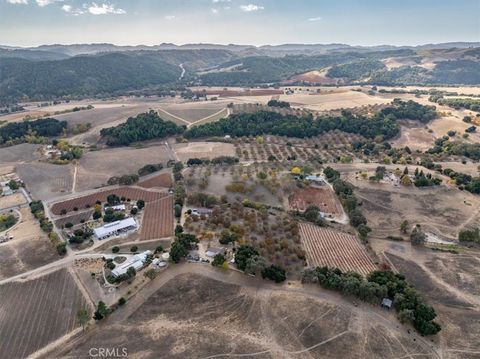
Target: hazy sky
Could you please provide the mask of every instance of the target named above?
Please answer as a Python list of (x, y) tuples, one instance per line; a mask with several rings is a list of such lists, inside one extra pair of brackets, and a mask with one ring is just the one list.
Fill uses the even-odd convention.
[(381, 44), (410, 45), (454, 41), (480, 41), (480, 0), (247, 0), (97, 0), (93, 1), (79, 0), (0, 0), (0, 44), (22, 46), (58, 43), (93, 43), (106, 42), (124, 45), (145, 44), (149, 45), (170, 42), (179, 44), (205, 42), (213, 43), (262, 44), (298, 43), (346, 43), (354, 45), (372, 45)]

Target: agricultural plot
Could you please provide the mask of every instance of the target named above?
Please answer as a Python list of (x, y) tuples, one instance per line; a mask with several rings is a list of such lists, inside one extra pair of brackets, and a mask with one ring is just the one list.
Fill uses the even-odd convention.
[(79, 191), (96, 188), (106, 184), (110, 177), (128, 174), (136, 174), (139, 168), (147, 164), (155, 164), (160, 163), (164, 164), (173, 158), (172, 153), (162, 144), (139, 149), (131, 148), (115, 148), (98, 151), (89, 152), (84, 155), (81, 160), (78, 168), (76, 189)]
[(74, 225), (81, 223), (83, 222), (81, 221), (87, 221), (91, 217), (93, 213), (93, 209), (85, 211), (68, 216), (55, 220), (55, 226), (58, 228), (62, 228), (64, 227), (66, 223), (71, 223)]
[(63, 269), (42, 277), (25, 282), (14, 282), (2, 285), (0, 289), (0, 338), (0, 352), (4, 358), (25, 358), (40, 349), (70, 332), (76, 328), (76, 311), (87, 306), (84, 298), (68, 271)]
[(351, 144), (364, 138), (360, 135), (350, 134), (338, 131), (332, 131), (322, 135), (306, 139), (290, 138), (275, 136), (266, 136), (262, 144), (257, 143), (254, 138), (243, 137), (235, 141), (235, 153), (241, 160), (248, 161), (266, 161), (273, 156), (277, 161), (296, 160), (306, 162), (310, 162), (314, 159), (318, 159), (329, 162), (336, 162), (343, 156), (349, 156), (354, 158), (356, 154), (352, 151)]
[(233, 145), (228, 143), (212, 142), (191, 142), (189, 143), (184, 143), (174, 144), (173, 147), (176, 155), (180, 161), (185, 161), (191, 158), (206, 158), (210, 159), (221, 156), (231, 156), (235, 155), (235, 150)]
[(360, 242), (355, 236), (349, 234), (336, 231), (305, 223), (300, 223), (300, 237), (304, 248), (307, 254), (307, 262), (310, 267), (321, 266), (331, 266), (336, 267), (344, 271), (354, 271), (365, 275), (372, 271), (377, 269), (373, 262)]
[(317, 206), (321, 212), (335, 217), (341, 215), (343, 212), (341, 208), (341, 205), (336, 198), (330, 187), (326, 186), (320, 187), (312, 187), (297, 189), (288, 197), (290, 207), (303, 212), (308, 206), (313, 205)]
[(147, 179), (138, 182), (138, 186), (146, 188), (156, 188), (160, 187), (165, 188), (169, 188), (173, 186), (172, 175), (169, 173), (160, 173), (162, 174), (157, 174), (152, 176)]
[(146, 203), (158, 200), (167, 196), (167, 194), (158, 192), (144, 190), (139, 188), (129, 187), (120, 187), (118, 188), (102, 191), (95, 193), (56, 203), (52, 205), (51, 209), (53, 214), (57, 215), (61, 214), (62, 209), (66, 210), (67, 213), (72, 211), (76, 208), (81, 209), (91, 207), (98, 201), (105, 202), (109, 194), (115, 194), (120, 197), (124, 197), (131, 200), (136, 200), (143, 199)]
[(155, 239), (174, 235), (173, 234), (173, 226), (174, 222), (173, 207), (174, 202), (172, 195), (146, 204), (144, 212), (140, 237), (141, 240)]
[(73, 180), (73, 165), (55, 165), (47, 163), (36, 162), (32, 163), (19, 164), (16, 168), (17, 175), (25, 182), (27, 188), (32, 194), (33, 198), (44, 200), (53, 198), (63, 194), (71, 192)]
[(0, 148), (0, 163), (17, 162), (28, 162), (33, 161), (40, 157), (37, 151), (42, 146), (31, 144), (26, 143), (13, 146)]
[(6, 196), (0, 196), (0, 210), (16, 206), (20, 206), (21, 205), (26, 204), (26, 202), (25, 198), (22, 193), (18, 192), (17, 192), (12, 195)]

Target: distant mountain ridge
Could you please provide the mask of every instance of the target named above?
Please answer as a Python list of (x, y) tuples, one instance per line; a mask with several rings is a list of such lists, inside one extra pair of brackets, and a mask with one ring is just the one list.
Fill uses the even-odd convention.
[[(399, 49), (423, 49), (427, 50), (432, 49), (463, 48), (476, 47), (480, 47), (480, 42), (446, 42), (448, 43), (429, 44), (410, 46), (381, 45), (367, 46), (360, 46), (337, 43), (325, 44), (298, 44), (294, 43), (288, 44), (255, 46), (256, 45), (228, 44), (226, 45), (205, 43), (177, 45), (170, 43), (164, 43), (157, 45), (138, 45), (124, 46), (107, 43), (77, 44), (62, 45), (64, 44), (41, 45), (36, 47), (17, 47), (0, 45), (0, 49), (4, 50), (7, 49), (23, 58), (29, 54), (23, 51), (35, 51), (40, 55), (38, 51), (49, 52), (51, 57), (55, 54), (67, 56), (88, 55), (106, 52), (140, 51), (177, 50), (189, 50), (210, 49), (231, 51), (235, 53), (246, 52), (253, 54), (269, 56), (292, 54), (319, 54), (337, 50), (380, 51)], [(0, 57), (4, 56), (0, 52)]]

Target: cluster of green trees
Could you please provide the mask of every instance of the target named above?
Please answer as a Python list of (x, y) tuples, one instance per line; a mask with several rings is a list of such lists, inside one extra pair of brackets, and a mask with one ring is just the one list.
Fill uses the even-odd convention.
[(424, 106), (412, 101), (406, 102), (396, 99), (391, 106), (382, 110), (371, 118), (352, 114), (348, 111), (342, 111), (341, 117), (319, 117), (315, 119), (311, 116), (298, 117), (291, 115), (283, 115), (275, 112), (263, 111), (251, 114), (246, 113), (233, 115), (228, 118), (190, 128), (183, 134), (187, 138), (193, 138), (230, 135), (238, 137), (243, 136), (259, 136), (265, 134), (302, 138), (314, 136), (333, 130), (338, 130), (350, 133), (355, 133), (371, 139), (380, 136), (385, 139), (393, 138), (400, 131), (396, 119), (407, 119), (427, 122), (436, 117), (436, 112), (434, 106)]
[(462, 190), (466, 190), (472, 193), (476, 194), (480, 194), (480, 177), (473, 177), (470, 175), (463, 173), (457, 172), (449, 168), (443, 169), (443, 174), (447, 176), (454, 180), (456, 185)]
[(74, 231), (73, 235), (69, 237), (69, 243), (74, 244), (80, 244), (89, 239), (93, 234), (93, 230), (88, 228), (86, 229), (78, 229)]
[(115, 211), (111, 208), (106, 208), (105, 211), (103, 218), (104, 223), (109, 223), (124, 219), (125, 218), (125, 214), (123, 212), (119, 211)]
[(17, 218), (12, 214), (0, 214), (0, 232), (2, 232), (12, 227), (17, 222)]
[(238, 269), (254, 275), (261, 274), (262, 278), (271, 280), (279, 283), (286, 280), (286, 270), (279, 266), (271, 264), (269, 265), (265, 258), (259, 255), (258, 251), (253, 246), (247, 245), (242, 245), (235, 251), (235, 263)]
[(316, 267), (316, 268), (304, 270), (302, 281), (307, 282), (317, 282), (321, 285), (327, 288), (337, 290), (356, 297), (363, 301), (380, 304), (381, 300), (387, 297), (392, 299), (399, 318), (402, 323), (410, 322), (421, 335), (433, 335), (439, 332), (441, 329), (440, 325), (434, 321), (436, 314), (434, 309), (427, 304), (425, 300), (411, 284), (407, 282), (404, 276), (400, 274), (396, 274), (390, 271), (374, 271), (369, 274), (366, 279), (358, 273), (352, 272), (342, 272), (340, 269), (332, 267)]
[(343, 207), (349, 216), (351, 225), (356, 228), (361, 238), (365, 240), (371, 230), (367, 225), (367, 220), (360, 210), (358, 201), (354, 194), (353, 186), (349, 183), (340, 179), (340, 173), (332, 168), (330, 167), (326, 167), (323, 172), (328, 181), (332, 183), (334, 191), (340, 200)]
[(16, 144), (17, 143), (26, 142), (29, 136), (42, 137), (52, 137), (61, 135), (66, 129), (67, 125), (66, 121), (59, 121), (53, 118), (45, 118), (31, 121), (15, 122), (9, 123), (4, 126), (0, 127), (0, 145), (6, 143)]
[(418, 168), (416, 168), (414, 174), (414, 178), (413, 182), (416, 187), (423, 187), (439, 185), (442, 183), (442, 179), (435, 177), (430, 173), (424, 174), (423, 170), (418, 171)]
[(136, 117), (130, 117), (126, 122), (114, 127), (106, 128), (102, 129), (100, 133), (103, 138), (106, 138), (107, 145), (112, 146), (126, 146), (136, 142), (165, 137), (173, 135), (181, 134), (185, 131), (185, 126), (177, 126), (175, 123), (161, 119), (156, 111), (151, 110), (151, 111), (137, 115)]
[(268, 100), (267, 106), (272, 107), (286, 108), (290, 108), (290, 103), (285, 101), (281, 101), (273, 99), (269, 101)]
[(444, 135), (444, 137), (437, 139), (433, 148), (429, 149), (427, 152), (431, 154), (436, 154), (445, 153), (451, 155), (463, 156), (471, 159), (475, 161), (480, 161), (480, 143), (470, 143), (458, 141), (450, 141), (448, 137)]
[(222, 164), (231, 165), (235, 164), (239, 162), (239, 158), (232, 156), (221, 156), (210, 159), (212, 160), (205, 158), (191, 158), (186, 161), (187, 166), (201, 165), (216, 164)]
[(162, 169), (163, 169), (163, 165), (160, 163), (156, 164), (148, 164), (142, 167), (138, 170), (138, 175), (140, 176), (144, 176), (158, 171)]
[(480, 99), (466, 98), (445, 98), (442, 96), (431, 96), (429, 99), (430, 101), (435, 102), (441, 105), (445, 105), (457, 109), (463, 109), (461, 108), (469, 109), (473, 111), (480, 112)]
[(479, 227), (474, 229), (465, 229), (459, 232), (458, 238), (460, 242), (465, 243), (475, 243), (480, 244), (480, 231)]
[(198, 240), (195, 235), (181, 232), (177, 231), (175, 239), (172, 244), (170, 250), (170, 258), (174, 263), (179, 263), (181, 259), (186, 257), (189, 251), (197, 248)]
[(135, 174), (128, 174), (130, 175), (114, 176), (108, 179), (107, 183), (110, 185), (116, 185), (118, 184), (123, 185), (131, 185), (139, 181), (139, 175)]
[(209, 208), (214, 208), (212, 207), (219, 203), (218, 198), (212, 195), (200, 192), (196, 192), (191, 194), (187, 197), (187, 202), (190, 206), (191, 205)]
[(53, 224), (45, 215), (44, 207), (42, 201), (33, 201), (29, 204), (31, 212), (34, 216), (39, 222), (42, 230), (49, 235), (49, 238), (54, 245), (59, 255), (63, 255), (66, 254), (66, 243), (60, 240), (55, 232), (53, 232)]

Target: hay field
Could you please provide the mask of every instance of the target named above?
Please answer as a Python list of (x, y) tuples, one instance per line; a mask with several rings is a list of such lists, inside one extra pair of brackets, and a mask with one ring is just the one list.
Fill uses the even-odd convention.
[[(176, 117), (183, 119), (186, 123), (190, 123), (195, 122), (207, 117), (211, 116), (225, 108), (228, 102), (224, 101), (203, 101), (201, 102), (191, 102), (172, 104), (168, 104), (160, 106), (159, 109), (164, 111)], [(162, 113), (159, 111), (160, 117), (162, 117)]]
[(302, 245), (306, 252), (307, 260), (308, 265), (312, 267), (321, 266), (331, 266), (336, 267), (344, 271), (354, 271), (365, 275), (377, 269), (365, 248), (355, 236), (307, 223), (299, 223)]
[(170, 151), (163, 145), (157, 145), (140, 149), (127, 147), (105, 149), (100, 151), (94, 151), (86, 153), (80, 160), (78, 168), (76, 188), (79, 191), (96, 188), (107, 184), (109, 178), (115, 176), (120, 176), (126, 174), (136, 174), (139, 169), (147, 164), (154, 164), (161, 163), (165, 166), (169, 159), (174, 159)]
[(235, 156), (235, 147), (231, 144), (227, 143), (211, 142), (191, 142), (189, 143), (174, 144), (173, 148), (177, 157), (182, 161), (186, 161), (190, 158), (207, 158), (211, 159), (220, 156)]
[(47, 200), (71, 192), (73, 180), (73, 165), (56, 165), (47, 163), (35, 162), (30, 163), (20, 164), (15, 168), (18, 175), (25, 183), (27, 188), (35, 199)]
[(7, 233), (14, 238), (6, 243), (0, 244), (0, 277), (1, 279), (16, 275), (20, 273), (28, 271), (46, 264), (58, 259), (59, 257), (54, 246), (50, 242), (46, 234), (41, 230), (38, 222), (31, 213), (29, 207), (19, 209), (22, 216), (21, 222)]
[(0, 289), (0, 338), (0, 352), (4, 358), (24, 358), (63, 336), (76, 328), (76, 314), (77, 310), (86, 306), (86, 301), (68, 271), (63, 269), (42, 277), (25, 282), (14, 282), (2, 285)]

